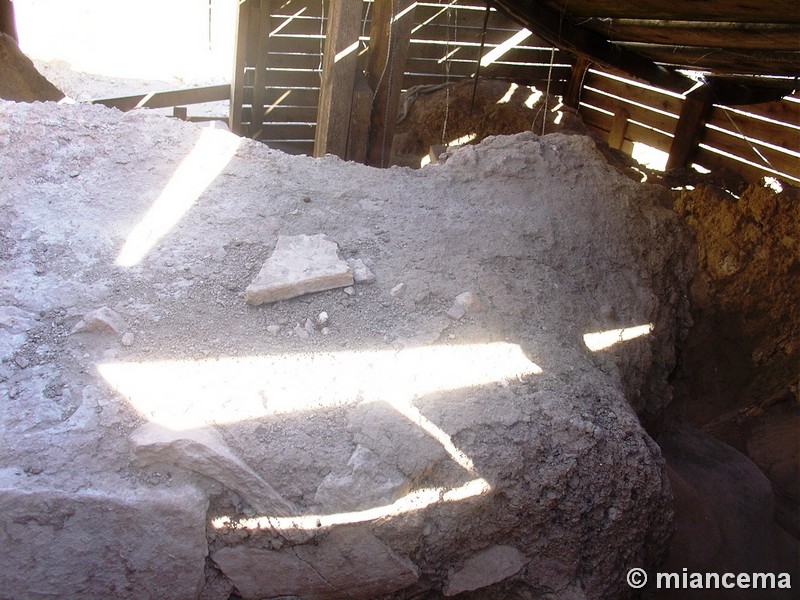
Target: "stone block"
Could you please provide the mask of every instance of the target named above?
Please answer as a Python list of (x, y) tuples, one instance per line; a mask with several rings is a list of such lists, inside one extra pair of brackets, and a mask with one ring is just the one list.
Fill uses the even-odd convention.
[(159, 600), (167, 597), (182, 600), (196, 599), (204, 583), (207, 498), (193, 488), (185, 487), (177, 489), (126, 490), (113, 493), (97, 491), (67, 492), (49, 489), (30, 491), (6, 488), (0, 490), (0, 529), (5, 534), (0, 550), (0, 597), (31, 600), (112, 598), (116, 600)]
[(275, 249), (246, 290), (245, 295), (248, 305), (257, 305), (288, 299), (310, 293), (348, 286), (354, 283), (352, 267), (338, 257), (338, 245), (321, 234), (317, 235), (279, 236)]

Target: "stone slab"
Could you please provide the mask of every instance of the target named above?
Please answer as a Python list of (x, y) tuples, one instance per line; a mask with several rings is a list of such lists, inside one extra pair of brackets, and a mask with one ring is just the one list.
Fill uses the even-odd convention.
[(318, 545), (304, 545), (275, 551), (241, 546), (224, 548), (212, 553), (212, 558), (246, 600), (287, 596), (298, 597), (307, 600), (333, 600), (346, 597), (352, 600), (369, 600), (407, 587), (417, 582), (419, 577), (418, 569), (411, 561), (396, 554), (367, 530), (350, 528), (332, 530)]
[(461, 569), (450, 574), (447, 582), (443, 589), (443, 594), (449, 597), (465, 592), (477, 590), (502, 581), (514, 575), (528, 562), (524, 555), (514, 547), (502, 545), (496, 545), (475, 555), (467, 560)]
[(115, 494), (97, 491), (67, 492), (49, 489), (33, 491), (6, 488), (0, 490), (0, 530), (4, 533), (0, 548), (0, 597), (33, 600), (108, 598), (138, 600), (170, 598), (190, 600), (197, 597), (204, 583), (204, 568), (207, 549), (205, 519), (207, 500), (203, 494), (191, 487), (168, 490), (129, 491)]
[(327, 239), (323, 233), (315, 235), (279, 236), (275, 249), (246, 290), (245, 295), (247, 303), (253, 306), (292, 298), (306, 294), (352, 285), (354, 281), (352, 267), (338, 257), (338, 244)]

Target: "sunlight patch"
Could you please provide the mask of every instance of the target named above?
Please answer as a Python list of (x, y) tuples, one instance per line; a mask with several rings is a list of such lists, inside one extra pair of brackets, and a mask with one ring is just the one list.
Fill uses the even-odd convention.
[(653, 323), (627, 328), (616, 329), (599, 332), (585, 334), (583, 337), (585, 345), (592, 351), (599, 351), (610, 347), (622, 342), (627, 341), (650, 334), (654, 328)]
[(415, 399), (432, 393), (488, 384), (540, 373), (541, 369), (527, 358), (518, 345), (503, 343), (445, 345), (398, 350), (281, 354), (269, 356), (225, 357), (215, 359), (104, 363), (96, 366), (102, 377), (148, 420), (173, 430), (186, 430), (210, 425), (231, 423), (273, 415), (355, 403), (361, 401), (384, 401), (402, 408)]
[(240, 138), (222, 130), (204, 129), (191, 152), (186, 156), (149, 210), (129, 234), (116, 260), (117, 266), (130, 267), (139, 263), (147, 254), (183, 217), (191, 208), (207, 188), (231, 160), (241, 142)]

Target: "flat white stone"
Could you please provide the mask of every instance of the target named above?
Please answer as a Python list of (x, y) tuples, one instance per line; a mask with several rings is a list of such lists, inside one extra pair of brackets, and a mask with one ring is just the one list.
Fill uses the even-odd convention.
[(353, 269), (338, 256), (338, 244), (327, 239), (323, 233), (315, 235), (279, 236), (274, 251), (246, 290), (245, 297), (248, 304), (258, 305), (296, 297), (309, 293), (353, 285)]

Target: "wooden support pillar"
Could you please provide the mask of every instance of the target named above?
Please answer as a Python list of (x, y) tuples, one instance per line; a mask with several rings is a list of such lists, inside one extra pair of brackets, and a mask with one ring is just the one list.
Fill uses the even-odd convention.
[(347, 144), (347, 160), (353, 161), (365, 164), (367, 156), (367, 147), (369, 139), (369, 132), (370, 118), (373, 94), (371, 89), (363, 72), (358, 71), (356, 75), (352, 101), (352, 105)]
[(367, 70), (367, 80), (374, 93), (370, 122), (367, 164), (374, 166), (386, 167), (389, 163), (396, 119), (414, 17), (415, 0), (375, 0), (372, 24), (370, 31), (370, 48)]
[[(229, 122), (229, 129), (238, 135), (245, 133), (256, 138), (260, 133), (263, 119), (266, 90), (266, 66), (267, 44), (269, 32), (269, 4), (271, 0), (238, 0), (236, 39), (233, 73), (231, 83)], [(245, 132), (243, 126), (243, 106), (250, 103), (249, 129)], [(245, 98), (245, 88), (252, 89), (252, 97)]]
[(352, 106), (356, 78), (357, 58), (363, 6), (362, 0), (331, 0), (331, 5), (323, 56), (323, 66), (314, 149), (314, 156), (322, 156), (326, 154), (334, 154), (342, 158), (347, 158), (348, 146), (348, 134), (351, 126)]
[[(270, 16), (270, 0), (260, 0), (260, 6), (255, 5), (258, 26), (254, 37), (255, 69), (253, 88), (253, 96), (251, 118), (250, 137), (259, 140), (262, 136), (265, 113), (267, 62), (267, 45), (269, 38)], [(253, 17), (251, 12), (251, 24)]]
[(685, 167), (689, 165), (704, 131), (705, 125), (712, 107), (712, 95), (706, 87), (702, 86), (687, 95), (683, 103), (668, 157), (666, 170), (670, 170)]
[(612, 124), (611, 130), (608, 137), (608, 143), (609, 147), (620, 150), (622, 149), (624, 142), (624, 136), (628, 125), (629, 113), (621, 107), (616, 110)]
[(18, 43), (19, 41), (16, 26), (14, 7), (12, 0), (0, 0), (0, 32), (7, 34), (11, 37)]
[(233, 72), (231, 80), (231, 86), (229, 116), (229, 130), (240, 136), (242, 129), (242, 115), (248, 34), (249, 30), (250, 3), (256, 0), (238, 0), (235, 50)]
[(588, 59), (583, 56), (577, 56), (574, 64), (572, 67), (567, 92), (564, 98), (564, 105), (577, 111), (579, 108), (580, 98), (584, 79), (591, 63)]

